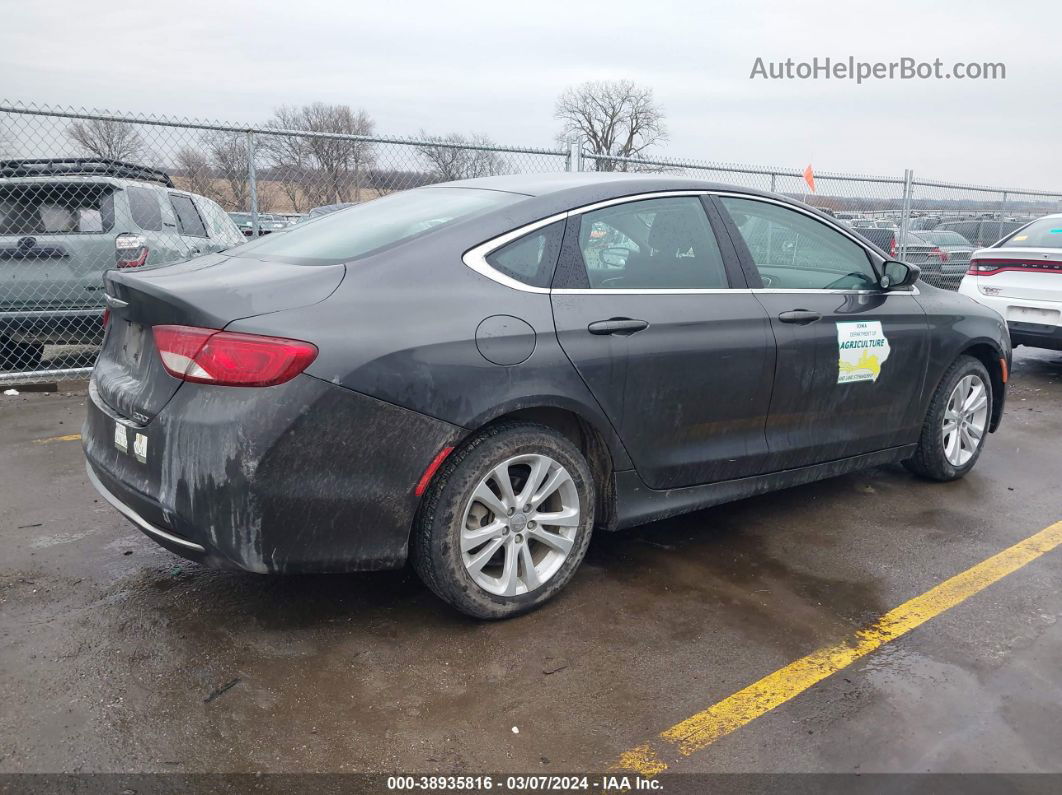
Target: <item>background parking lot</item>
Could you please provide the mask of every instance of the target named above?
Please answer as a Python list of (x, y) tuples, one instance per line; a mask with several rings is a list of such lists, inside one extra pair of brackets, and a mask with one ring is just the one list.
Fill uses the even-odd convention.
[[(1018, 349), (1002, 431), (990, 438), (980, 464), (966, 479), (944, 485), (919, 481), (898, 466), (876, 469), (744, 501), (626, 532), (596, 535), (581, 574), (557, 600), (534, 614), (498, 624), (469, 621), (431, 596), (409, 572), (270, 578), (198, 567), (157, 548), (102, 501), (88, 484), (78, 441), (86, 395), (76, 384), (57, 394), (29, 393), (0, 399), (0, 455), (7, 463), (0, 489), (0, 672), (0, 772), (69, 771), (444, 771), (448, 772), (604, 770), (630, 748), (809, 652), (837, 642), (896, 606), (1062, 518), (1058, 497), (1057, 440), (1062, 432), (1062, 354)], [(1062, 742), (1062, 634), (1061, 553), (1055, 550), (672, 767), (673, 772), (1056, 771)]]

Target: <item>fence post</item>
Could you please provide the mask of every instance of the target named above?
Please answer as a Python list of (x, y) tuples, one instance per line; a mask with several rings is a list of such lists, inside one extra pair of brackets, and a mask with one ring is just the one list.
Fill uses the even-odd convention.
[(260, 233), (260, 227), (258, 213), (258, 203), (255, 168), (255, 137), (253, 131), (248, 130), (246, 134), (247, 136), (248, 180), (250, 203), (250, 209), (252, 224), (252, 237), (257, 238)]
[(899, 242), (898, 251), (898, 258), (903, 261), (906, 257), (907, 237), (907, 233), (910, 227), (910, 219), (912, 207), (913, 181), (913, 170), (905, 168), (904, 177), (903, 196), (901, 208), (901, 215), (898, 233)]
[(776, 179), (777, 175), (773, 171), (770, 175), (770, 192), (775, 193), (776, 191)]
[(1006, 209), (1008, 195), (1007, 191), (1002, 191), (1002, 199), (1000, 209), (999, 225), (997, 233), (997, 240), (1003, 238), (1002, 231)]
[(571, 142), (566, 165), (569, 172), (578, 172), (582, 171), (582, 141), (581, 137), (575, 137)]

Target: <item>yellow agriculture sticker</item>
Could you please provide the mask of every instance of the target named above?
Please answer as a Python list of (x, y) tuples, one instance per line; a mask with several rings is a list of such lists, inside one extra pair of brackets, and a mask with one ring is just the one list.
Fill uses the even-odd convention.
[(861, 381), (876, 381), (883, 365), (890, 353), (890, 347), (880, 321), (836, 323), (839, 351), (839, 366), (837, 383), (847, 383)]

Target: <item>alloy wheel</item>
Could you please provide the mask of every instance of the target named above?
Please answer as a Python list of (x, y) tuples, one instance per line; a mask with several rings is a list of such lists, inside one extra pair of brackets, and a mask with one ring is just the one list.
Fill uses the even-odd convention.
[(579, 494), (572, 476), (560, 463), (543, 454), (526, 454), (509, 458), (496, 466), (481, 479), (465, 507), (461, 525), (460, 541), (463, 564), (474, 582), (489, 593), (501, 596), (515, 596), (532, 592), (543, 586), (562, 566), (572, 550), (581, 519)]
[(988, 391), (985, 383), (978, 374), (969, 374), (961, 379), (953, 389), (946, 406), (942, 426), (942, 434), (944, 454), (949, 463), (956, 467), (964, 466), (976, 453), (982, 442), (988, 419)]

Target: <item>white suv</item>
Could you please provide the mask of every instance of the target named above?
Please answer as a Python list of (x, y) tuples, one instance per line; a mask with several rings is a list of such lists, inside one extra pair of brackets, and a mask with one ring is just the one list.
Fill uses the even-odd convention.
[(960, 292), (995, 310), (1006, 320), (1014, 346), (1021, 345), (1058, 350), (1062, 350), (1062, 213), (1042, 217), (1020, 228), (990, 247), (978, 250), (972, 255), (969, 268), (959, 287)]

